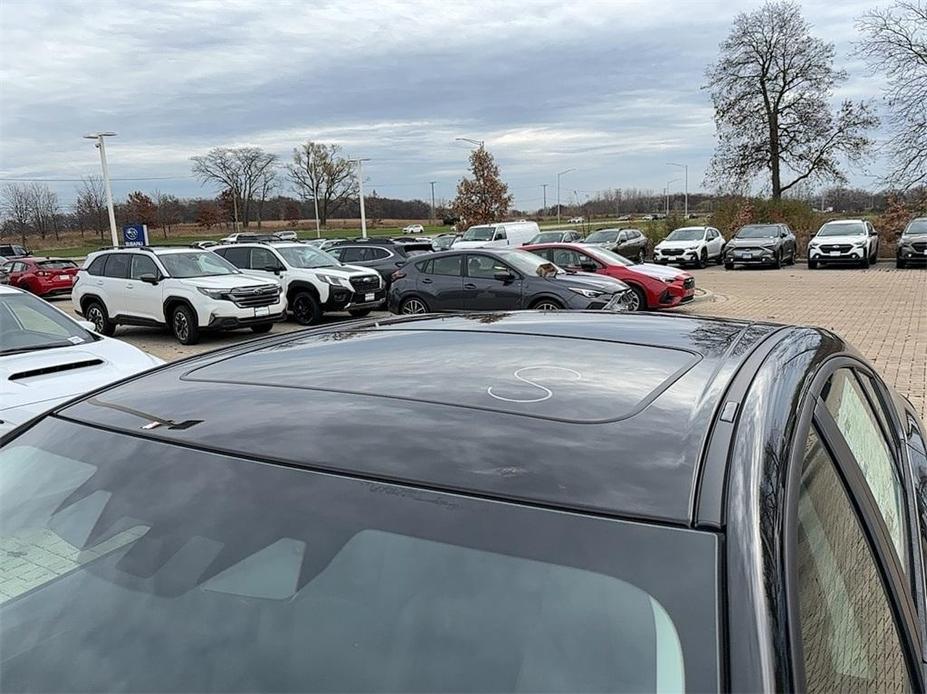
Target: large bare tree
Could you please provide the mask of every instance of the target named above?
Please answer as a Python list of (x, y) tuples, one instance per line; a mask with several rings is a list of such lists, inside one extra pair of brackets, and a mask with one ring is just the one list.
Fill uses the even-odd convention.
[(4, 186), (2, 193), (3, 213), (12, 223), (19, 234), (21, 245), (26, 246), (26, 236), (30, 226), (31, 216), (31, 196), (28, 186), (11, 183)]
[(901, 0), (892, 6), (875, 9), (863, 16), (858, 23), (865, 37), (859, 44), (859, 51), (874, 72), (884, 74), (888, 79), (885, 93), (889, 114), (890, 138), (885, 145), (889, 158), (888, 172), (884, 182), (891, 187), (905, 189), (927, 182), (927, 2), (923, 0)]
[(846, 73), (833, 67), (834, 45), (813, 36), (796, 1), (767, 1), (760, 9), (737, 15), (727, 38), (721, 43), (719, 60), (707, 68), (708, 85), (714, 106), (718, 142), (707, 177), (708, 182), (724, 187), (740, 187), (762, 174), (769, 177), (772, 197), (778, 199), (786, 191), (805, 180), (842, 182), (846, 180), (840, 161), (857, 162), (868, 152), (872, 143), (867, 133), (878, 121), (869, 105), (845, 100), (833, 111), (830, 103), (834, 88), (848, 79)]
[(336, 145), (328, 145), (308, 141), (293, 150), (293, 161), (288, 167), (288, 174), (294, 188), (304, 201), (317, 200), (320, 224), (324, 226), (329, 217), (347, 200), (357, 195), (358, 187), (352, 162), (342, 156), (340, 147)]
[(168, 238), (168, 235), (173, 225), (181, 223), (183, 219), (183, 207), (180, 201), (176, 196), (156, 190), (155, 197), (157, 225), (161, 227), (164, 238)]
[(277, 156), (255, 147), (228, 148), (220, 147), (212, 149), (205, 155), (192, 157), (194, 174), (202, 183), (213, 182), (230, 191), (233, 197), (233, 208), (247, 228), (251, 218), (254, 203), (270, 170), (277, 165)]
[(44, 183), (34, 182), (26, 187), (28, 198), (30, 223), (33, 229), (37, 231), (44, 240), (50, 231), (54, 233), (57, 240), (59, 236), (60, 208), (57, 194)]
[(500, 171), (491, 154), (482, 146), (472, 151), (469, 158), (472, 178), (463, 177), (458, 183), (456, 198), (453, 203), (454, 211), (466, 225), (479, 224), (498, 220), (505, 216), (513, 200), (513, 196), (509, 194), (507, 185), (501, 180)]
[(104, 232), (109, 230), (108, 212), (103, 179), (98, 176), (83, 177), (77, 188), (77, 195), (75, 203), (75, 212), (79, 219), (82, 228), (87, 227), (96, 231), (102, 241), (104, 237)]

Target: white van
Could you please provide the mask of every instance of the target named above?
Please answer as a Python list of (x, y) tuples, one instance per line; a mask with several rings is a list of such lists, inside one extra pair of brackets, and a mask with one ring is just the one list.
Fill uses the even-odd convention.
[(540, 231), (537, 222), (520, 221), (518, 222), (503, 222), (469, 227), (463, 235), (453, 243), (453, 248), (508, 247), (518, 247), (527, 243)]

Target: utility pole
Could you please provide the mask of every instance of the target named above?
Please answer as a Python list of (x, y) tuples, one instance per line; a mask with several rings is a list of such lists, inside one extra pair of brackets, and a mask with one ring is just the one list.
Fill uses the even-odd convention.
[(361, 222), (362, 238), (367, 239), (367, 234), (364, 196), (362, 162), (371, 160), (368, 158), (360, 158), (350, 161), (357, 165), (357, 176), (359, 188), (359, 198)]
[(435, 196), (435, 187), (436, 181), (430, 181), (431, 191), (431, 220), (432, 226), (436, 224)]
[(561, 186), (561, 176), (576, 170), (572, 168), (557, 173), (557, 224), (559, 225), (561, 222), (561, 200), (560, 196)]
[(546, 215), (547, 202), (546, 201), (546, 190), (549, 185), (545, 183), (541, 185), (543, 193), (543, 205), (542, 209), (543, 211), (543, 215)]
[(672, 163), (668, 163), (668, 165), (685, 169), (684, 170), (685, 186), (685, 194), (684, 213), (686, 218), (688, 218), (688, 168), (687, 164)]
[(85, 139), (91, 139), (97, 141), (96, 147), (100, 150), (101, 163), (106, 195), (112, 242), (114, 247), (119, 245), (114, 212), (114, 208), (107, 159), (105, 151), (104, 137), (109, 137), (116, 136), (116, 133), (107, 131), (89, 134), (84, 136)]

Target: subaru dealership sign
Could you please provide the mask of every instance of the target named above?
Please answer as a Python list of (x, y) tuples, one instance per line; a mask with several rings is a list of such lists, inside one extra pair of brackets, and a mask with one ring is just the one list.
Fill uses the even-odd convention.
[(144, 246), (148, 245), (148, 236), (147, 225), (139, 224), (125, 225), (122, 229), (123, 245), (127, 247), (137, 246)]

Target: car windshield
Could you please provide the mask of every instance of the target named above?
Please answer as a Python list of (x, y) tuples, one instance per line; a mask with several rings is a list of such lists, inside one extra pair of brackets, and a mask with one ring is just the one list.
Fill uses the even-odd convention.
[(450, 248), (456, 238), (455, 236), (445, 236), (443, 237), (438, 237), (433, 240), (432, 243), (434, 250), (444, 250)]
[(598, 247), (593, 247), (588, 249), (584, 249), (584, 252), (608, 264), (620, 264), (626, 266), (633, 266), (636, 264), (616, 252), (607, 249)]
[(5, 355), (61, 347), (67, 347), (95, 341), (92, 334), (42, 300), (32, 295), (18, 292), (4, 293), (0, 294), (0, 355)]
[(734, 238), (743, 239), (777, 238), (779, 234), (780, 228), (778, 225), (748, 225), (740, 229)]
[(917, 219), (910, 222), (904, 232), (904, 235), (927, 235), (927, 219)]
[(297, 246), (280, 246), (276, 248), (277, 252), (281, 255), (290, 266), (298, 268), (336, 267), (342, 265), (337, 259), (328, 253), (313, 246), (304, 244)]
[(461, 240), (466, 241), (487, 241), (492, 240), (495, 227), (493, 226), (475, 226), (470, 228), (462, 235)]
[(37, 261), (36, 264), (41, 270), (59, 270), (74, 269), (78, 267), (75, 262), (67, 260), (45, 260), (43, 261)]
[(535, 235), (528, 243), (533, 244), (560, 242), (566, 232), (558, 231), (550, 231), (548, 232), (542, 232)]
[(862, 222), (827, 222), (817, 231), (817, 236), (823, 237), (844, 236), (858, 236), (867, 235), (867, 226)]
[(158, 254), (158, 257), (171, 277), (180, 278), (190, 278), (236, 274), (240, 272), (236, 267), (217, 254), (210, 251), (189, 251), (191, 252), (169, 253)]
[(585, 240), (588, 243), (611, 243), (616, 241), (620, 230), (598, 230), (589, 235)]
[(551, 274), (561, 274), (565, 272), (553, 263), (530, 252), (518, 250), (505, 250), (498, 252), (500, 258), (505, 262), (509, 264), (522, 273), (531, 276), (545, 276)]
[(668, 235), (665, 240), (668, 241), (691, 241), (702, 240), (705, 235), (704, 229), (698, 228), (682, 228), (675, 230)]
[[(4, 691), (243, 692), (349, 692), (718, 691), (717, 539), (710, 533), (547, 510), (247, 460), (47, 418), (0, 450), (0, 625)], [(673, 567), (686, 566), (684, 581)]]

